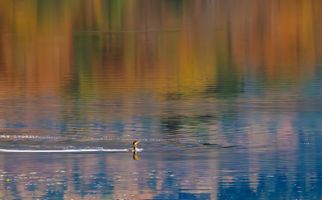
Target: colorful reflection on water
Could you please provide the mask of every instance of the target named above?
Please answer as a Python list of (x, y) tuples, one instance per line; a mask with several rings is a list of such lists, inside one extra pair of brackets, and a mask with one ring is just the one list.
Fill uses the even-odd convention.
[(135, 156), (125, 153), (50, 154), (46, 153), (0, 153), (0, 199), (216, 199), (320, 199), (322, 195), (322, 158), (320, 153), (322, 124), (322, 41), (320, 36), (322, 32), (322, 3), (316, 0), (298, 1), (267, 1), (247, 0), (235, 1), (213, 0), (164, 0), (160, 1), (140, 0), (135, 1), (121, 0), (50, 0), (42, 1), (0, 0), (0, 148), (15, 149), (55, 149), (100, 147), (109, 148), (128, 148), (133, 139), (141, 139), (144, 151)]

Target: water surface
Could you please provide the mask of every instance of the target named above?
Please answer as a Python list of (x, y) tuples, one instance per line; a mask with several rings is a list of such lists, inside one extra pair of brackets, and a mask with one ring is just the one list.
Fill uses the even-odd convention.
[(129, 148), (133, 140), (139, 139), (144, 150), (137, 155), (129, 153), (0, 153), (0, 199), (172, 199), (322, 199), (322, 156), (320, 149), (322, 142), (322, 56), (321, 23), (322, 4), (318, 1), (263, 1), (247, 0), (235, 1), (213, 0), (169, 0), (155, 1), (145, 0), (129, 1), (125, 0), (9, 1), (0, 0), (0, 139), (1, 149), (30, 149), (34, 150), (106, 148), (117, 149)]

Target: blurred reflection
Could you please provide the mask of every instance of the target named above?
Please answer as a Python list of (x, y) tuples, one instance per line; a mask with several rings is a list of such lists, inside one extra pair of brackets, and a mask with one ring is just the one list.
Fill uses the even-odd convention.
[(277, 81), (305, 81), (311, 78), (321, 57), (319, 36), (321, 24), (318, 17), (322, 6), (318, 1), (283, 2), (276, 0), (268, 2), (248, 1), (231, 2), (217, 0), (185, 1), (171, 1), (151, 2), (144, 0), (129, 2), (124, 0), (74, 1), (63, 2), (50, 0), (45, 2), (31, 1), (1, 1), (0, 32), (1, 49), (0, 53), (2, 92), (2, 96), (22, 94), (27, 95), (49, 93), (57, 95), (66, 89), (67, 94), (76, 94), (80, 97), (110, 95), (116, 92), (133, 92), (143, 88), (158, 92), (184, 92), (203, 91), (210, 87), (216, 93), (228, 95), (242, 92), (244, 77), (256, 77), (265, 84)]
[(67, 1), (53, 0), (40, 1), (0, 0), (0, 145), (9, 148), (52, 148), (99, 147), (118, 148), (135, 139), (142, 139), (144, 151), (140, 155), (118, 154), (0, 154), (0, 199), (9, 199), (167, 199), (317, 199), (321, 198), (322, 178), (320, 148), (322, 144), (321, 107), (322, 91), (321, 66), (322, 56), (321, 23), (322, 3), (316, 0), (299, 1), (213, 0), (164, 0), (160, 1), (140, 0), (133, 1), (123, 0), (71, 0)]
[(137, 152), (133, 152), (133, 157), (132, 155), (134, 161), (135, 160), (139, 160), (140, 158), (139, 159), (139, 154)]

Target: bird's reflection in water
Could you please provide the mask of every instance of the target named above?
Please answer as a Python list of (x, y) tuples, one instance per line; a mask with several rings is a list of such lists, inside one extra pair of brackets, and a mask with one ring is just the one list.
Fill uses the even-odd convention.
[(133, 160), (139, 160), (140, 159), (138, 153), (139, 152), (133, 152)]

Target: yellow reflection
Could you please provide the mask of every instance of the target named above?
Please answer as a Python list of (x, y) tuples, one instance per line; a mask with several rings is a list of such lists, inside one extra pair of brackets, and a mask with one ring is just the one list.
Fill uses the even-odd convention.
[(137, 152), (133, 152), (133, 160), (139, 160), (140, 159), (138, 153)]
[(28, 94), (38, 94), (52, 92), (59, 95), (63, 89), (77, 85), (80, 96), (92, 94), (97, 95), (109, 95), (113, 90), (127, 92), (132, 92), (142, 88), (158, 93), (177, 92), (189, 94), (194, 91), (203, 91), (210, 85), (216, 85), (227, 78), (240, 79), (246, 73), (259, 74), (265, 80), (283, 79), (300, 81), (310, 78), (314, 72), (320, 51), (319, 47), (321, 42), (318, 38), (320, 32), (319, 15), (322, 5), (315, 1), (282, 1), (276, 0), (264, 2), (259, 1), (239, 2), (232, 4), (222, 1), (216, 3), (197, 1), (186, 1), (176, 4), (164, 1), (149, 3), (142, 1), (35, 1), (10, 1), (0, 0), (0, 67), (1, 71), (0, 80), (11, 88), (10, 93), (18, 93), (21, 89)]

